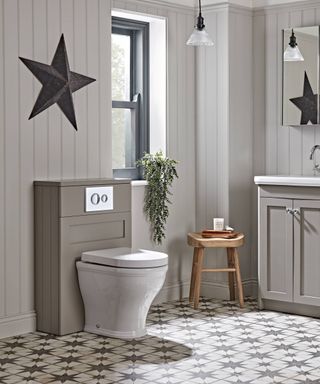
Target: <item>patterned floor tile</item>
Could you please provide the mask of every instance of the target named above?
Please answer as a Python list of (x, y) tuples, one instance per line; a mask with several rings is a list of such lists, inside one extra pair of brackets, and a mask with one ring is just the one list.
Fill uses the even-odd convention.
[(259, 311), (254, 300), (247, 298), (245, 308), (240, 310), (236, 302), (202, 299), (199, 310), (194, 310), (187, 300), (152, 306), (148, 316), (148, 336), (130, 341), (104, 337), (83, 332), (60, 337), (38, 332), (0, 340), (0, 384), (7, 384), (73, 384), (77, 383), (94, 384), (212, 384), (250, 383), (255, 384), (284, 383), (288, 384), (309, 383), (320, 383), (320, 320), (310, 318), (267, 311)]

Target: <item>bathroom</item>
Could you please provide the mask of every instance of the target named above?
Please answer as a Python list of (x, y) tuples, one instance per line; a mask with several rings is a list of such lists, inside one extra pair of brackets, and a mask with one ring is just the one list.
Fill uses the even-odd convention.
[[(186, 45), (198, 14), (198, 0), (1, 0), (0, 79), (0, 288), (0, 383), (49, 382), (118, 383), (273, 383), (320, 382), (319, 363), (316, 356), (320, 341), (320, 322), (312, 317), (291, 316), (281, 312), (258, 311), (258, 189), (253, 177), (260, 175), (313, 175), (313, 164), (309, 157), (311, 148), (320, 142), (319, 126), (282, 126), (282, 29), (320, 25), (320, 2), (316, 0), (202, 0), (202, 12), (207, 32), (214, 42), (213, 46), (196, 48)], [(154, 245), (149, 236), (149, 225), (143, 213), (145, 182), (137, 179), (131, 182), (132, 247), (168, 253), (168, 269), (164, 285), (151, 308), (147, 323), (148, 336), (134, 341), (104, 337), (86, 333), (41, 337), (36, 332), (34, 249), (34, 180), (104, 179), (113, 177), (112, 140), (111, 30), (112, 13), (160, 21), (163, 34), (154, 33), (150, 48), (150, 62), (156, 69), (150, 69), (151, 98), (155, 101), (150, 105), (150, 151), (162, 150), (167, 156), (178, 161), (177, 170), (179, 178), (173, 181), (170, 211), (166, 227), (166, 236), (161, 246)], [(245, 309), (239, 309), (237, 300), (229, 302), (228, 276), (224, 273), (205, 273), (202, 278), (200, 307), (196, 311), (188, 301), (193, 249), (187, 243), (187, 233), (211, 228), (214, 217), (223, 217), (226, 224), (245, 234), (245, 243), (239, 250)], [(77, 132), (56, 104), (32, 118), (28, 119), (42, 86), (18, 57), (49, 64), (51, 60), (63, 32), (71, 71), (97, 80), (73, 94)], [(225, 264), (225, 250), (207, 251), (206, 268), (219, 268)]]

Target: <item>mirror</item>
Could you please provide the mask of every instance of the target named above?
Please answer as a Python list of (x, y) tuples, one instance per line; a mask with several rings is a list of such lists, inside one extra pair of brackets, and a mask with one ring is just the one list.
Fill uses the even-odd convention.
[[(283, 81), (282, 104), (282, 125), (290, 125), (292, 126), (312, 124), (319, 124), (319, 26), (310, 27), (292, 28), (283, 30), (283, 53), (282, 57), (283, 67)], [(296, 45), (302, 55), (295, 49)]]

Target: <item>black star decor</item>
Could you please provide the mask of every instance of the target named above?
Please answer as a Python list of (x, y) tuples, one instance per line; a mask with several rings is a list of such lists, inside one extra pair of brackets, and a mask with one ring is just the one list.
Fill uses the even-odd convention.
[(318, 106), (317, 107), (318, 94), (314, 94), (307, 75), (305, 70), (304, 75), (304, 83), (303, 96), (289, 99), (295, 106), (301, 110), (301, 117), (300, 124), (303, 125), (307, 124), (309, 121), (313, 124), (317, 124)]
[(20, 59), (41, 83), (42, 87), (29, 118), (30, 119), (54, 104), (57, 103), (59, 107), (77, 131), (77, 126), (72, 95), (72, 93), (95, 81), (95, 79), (70, 71), (66, 48), (64, 37), (62, 34), (51, 64), (49, 65), (20, 57)]

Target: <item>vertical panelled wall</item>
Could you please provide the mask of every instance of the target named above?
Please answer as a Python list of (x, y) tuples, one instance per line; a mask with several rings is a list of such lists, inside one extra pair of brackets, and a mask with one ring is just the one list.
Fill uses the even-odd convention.
[[(110, 67), (107, 59), (110, 47), (110, 2), (101, 0), (0, 0), (0, 67), (0, 249), (0, 336), (32, 329), (34, 323), (33, 230), (33, 180), (37, 179), (102, 177), (111, 176), (110, 115), (111, 100), (110, 93)], [(77, 133), (56, 105), (41, 113), (33, 119), (28, 119), (41, 86), (32, 74), (18, 58), (19, 56), (50, 64), (62, 32), (64, 33), (71, 70), (98, 79), (94, 83), (74, 93), (74, 100), (78, 129)]]
[(231, 226), (244, 233), (246, 237), (244, 246), (239, 250), (242, 276), (247, 294), (253, 294), (256, 286), (256, 281), (251, 269), (251, 247), (253, 236), (253, 229), (251, 225), (253, 174), (253, 81), (252, 73), (253, 63), (253, 15), (252, 11), (231, 6), (229, 14), (229, 126), (229, 218)]
[[(213, 8), (205, 8), (203, 12), (206, 23), (206, 28), (213, 40), (215, 45), (211, 47), (203, 47), (197, 48), (197, 55), (196, 68), (197, 84), (196, 111), (197, 115), (196, 124), (196, 183), (197, 231), (206, 228), (212, 228), (212, 217), (224, 217), (228, 222), (229, 214), (228, 189), (228, 139), (229, 135), (228, 128), (229, 95), (228, 44), (229, 33), (228, 28), (228, 6), (218, 6)], [(223, 296), (224, 284), (225, 279), (222, 273), (203, 274), (202, 294), (215, 297)], [(206, 250), (205, 262), (207, 267), (214, 267), (224, 262), (222, 251)]]
[(228, 217), (228, 204), (227, 200), (228, 188), (228, 153), (224, 150), (228, 145), (228, 103), (229, 93), (228, 86), (229, 82), (228, 59), (228, 7), (216, 7), (212, 9), (205, 9), (206, 28), (214, 41), (215, 47), (203, 47), (197, 48), (196, 74), (197, 78), (197, 95), (196, 99), (197, 107), (196, 131), (197, 189), (197, 229), (212, 227), (212, 217)]
[[(192, 250), (186, 243), (186, 234), (195, 229), (195, 101), (195, 48), (186, 46), (187, 40), (192, 31), (194, 23), (194, 15), (193, 10), (189, 8), (172, 6), (168, 4), (162, 6), (158, 1), (156, 5), (148, 2), (129, 0), (131, 1), (114, 0), (112, 8), (166, 18), (167, 23), (167, 156), (180, 161), (177, 168), (179, 177), (174, 183), (170, 199), (173, 204), (169, 206), (170, 212), (167, 228), (166, 238), (162, 246), (154, 248), (166, 252), (169, 256), (169, 267), (165, 284), (161, 296), (161, 300), (175, 299), (187, 294), (191, 268)], [(150, 248), (155, 246), (149, 242), (149, 227), (142, 215), (144, 186), (133, 187), (133, 243), (134, 247)], [(151, 76), (157, 76), (153, 72)]]
[[(253, 113), (254, 129), (253, 133), (254, 145), (253, 149), (254, 159), (254, 175), (275, 174), (312, 175), (312, 166), (309, 156), (312, 145), (320, 143), (320, 126), (293, 127), (281, 125), (282, 91), (282, 29), (293, 27), (320, 25), (320, 5), (318, 1), (309, 0), (302, 3), (270, 7), (255, 11), (253, 25), (253, 66), (254, 104)], [(252, 275), (257, 276), (257, 187), (254, 185), (252, 225), (253, 232), (252, 253)]]
[[(318, 1), (307, 1), (303, 4), (291, 4), (287, 6), (278, 6), (255, 11), (254, 20), (254, 34), (255, 38), (254, 51), (254, 92), (255, 106), (254, 110), (255, 132), (255, 162), (256, 166), (255, 174), (281, 174), (312, 175), (312, 166), (309, 156), (312, 145), (320, 143), (320, 126), (295, 127), (281, 126), (282, 82), (282, 29), (290, 27), (312, 26), (320, 24), (320, 5)], [(265, 132), (262, 131), (265, 126)]]
[[(197, 59), (197, 114), (196, 135), (197, 193), (196, 197), (197, 205), (197, 229), (212, 228), (212, 217), (224, 217), (226, 223), (245, 233), (247, 238), (246, 245), (240, 250), (242, 274), (246, 292), (250, 294), (252, 290), (251, 257), (251, 187), (253, 176), (252, 163), (253, 159), (252, 150), (253, 139), (252, 126), (252, 11), (240, 7), (225, 5), (204, 8), (207, 30), (214, 40), (215, 46), (199, 49)], [(205, 274), (202, 293), (209, 296), (228, 298), (227, 279), (226, 274), (221, 273)], [(213, 251), (206, 250), (206, 262), (208, 267), (217, 267), (225, 265), (226, 259), (225, 250)]]

